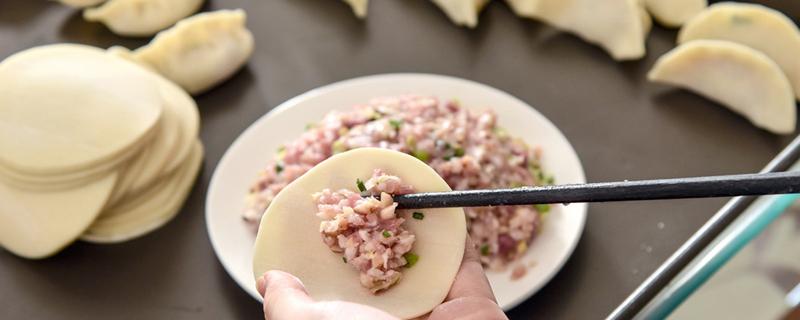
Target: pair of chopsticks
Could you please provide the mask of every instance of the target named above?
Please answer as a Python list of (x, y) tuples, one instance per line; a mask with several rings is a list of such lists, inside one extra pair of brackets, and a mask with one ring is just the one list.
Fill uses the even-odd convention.
[(702, 198), (800, 193), (800, 172), (775, 172), (771, 173), (747, 174), (631, 181), (557, 185), (537, 187), (524, 187), (508, 189), (468, 190), (458, 191), (418, 193), (394, 196), (394, 201), (398, 203), (398, 209), (410, 209), (493, 206), (546, 204), (557, 203), (606, 202), (619, 201)]

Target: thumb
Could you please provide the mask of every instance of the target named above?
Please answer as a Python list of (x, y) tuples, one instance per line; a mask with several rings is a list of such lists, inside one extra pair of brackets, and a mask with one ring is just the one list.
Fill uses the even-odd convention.
[(299, 319), (313, 319), (313, 301), (309, 296), (302, 283), (299, 279), (286, 272), (274, 270), (266, 272), (257, 282), (258, 290), (262, 295), (264, 299), (264, 307), (265, 319), (270, 320)]

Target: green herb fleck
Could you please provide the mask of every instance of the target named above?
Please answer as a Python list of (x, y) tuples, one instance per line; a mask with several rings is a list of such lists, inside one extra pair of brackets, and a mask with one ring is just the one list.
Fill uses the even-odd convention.
[(555, 179), (553, 175), (549, 176), (545, 179), (545, 184), (549, 185), (553, 185), (555, 183)]
[(347, 263), (347, 258), (343, 256), (342, 259), (344, 263)]
[(397, 120), (391, 119), (393, 120), (389, 120), (389, 123), (395, 130), (399, 130), (402, 124), (403, 123), (399, 120)]
[(346, 148), (343, 141), (341, 140), (336, 140), (332, 145), (332, 153), (335, 154), (337, 154), (346, 151)]
[(281, 146), (277, 148), (277, 152), (280, 153), (280, 152), (284, 152), (286, 148), (285, 145), (281, 145)]
[(413, 212), (412, 217), (415, 219), (419, 220), (423, 220), (424, 218), (424, 214), (421, 212)]
[(280, 173), (282, 172), (284, 168), (283, 167), (280, 163), (276, 163), (274, 168), (276, 173)]
[(515, 181), (511, 183), (511, 188), (519, 188), (524, 186), (524, 184), (522, 184), (522, 183), (518, 181)]
[(454, 149), (454, 156), (456, 157), (460, 157), (464, 156), (465, 152), (464, 148), (458, 147)]
[(364, 182), (360, 179), (357, 179), (356, 182), (357, 187), (360, 192), (364, 192), (368, 189), (365, 186)]
[(389, 231), (385, 230), (382, 232), (382, 236), (385, 238), (387, 238), (391, 237), (391, 233)]
[(373, 111), (369, 119), (373, 121), (376, 120), (380, 119), (382, 115), (378, 112)]
[(311, 129), (317, 126), (316, 125), (315, 123), (308, 123), (307, 125), (306, 123), (305, 129), (306, 131)]
[(481, 255), (486, 256), (489, 254), (489, 246), (488, 244), (484, 244), (480, 247), (480, 251)]
[(424, 162), (428, 162), (430, 155), (427, 151), (421, 150), (414, 150), (413, 152), (412, 150), (412, 155), (418, 159)]
[(413, 253), (410, 252), (403, 255), (403, 256), (407, 262), (405, 266), (406, 268), (410, 268), (414, 266), (418, 261), (419, 260), (419, 256)]
[(550, 206), (549, 204), (537, 204), (533, 207), (540, 213), (545, 213), (549, 212), (551, 207)]
[(416, 148), (416, 140), (414, 136), (409, 135), (408, 137), (407, 135), (405, 142), (406, 146), (410, 149), (412, 149)]
[(446, 155), (442, 158), (446, 161), (448, 161), (452, 159), (453, 158), (449, 155)]

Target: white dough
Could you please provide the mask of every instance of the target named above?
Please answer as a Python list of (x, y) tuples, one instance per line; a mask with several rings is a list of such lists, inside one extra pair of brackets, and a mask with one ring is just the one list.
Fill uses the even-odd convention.
[(76, 189), (47, 192), (34, 192), (17, 189), (0, 182), (0, 245), (11, 252), (22, 257), (34, 259), (47, 257), (55, 253), (75, 240), (93, 221), (97, 217), (111, 192), (117, 179), (117, 174), (112, 174)]
[(557, 28), (574, 34), (588, 42), (601, 46), (616, 60), (630, 60), (642, 58), (645, 53), (645, 38), (650, 24), (649, 17), (643, 17), (639, 0), (609, 0), (599, 3), (594, 0), (539, 0), (527, 4), (533, 7), (526, 7), (525, 13), (536, 19), (543, 21)]
[(691, 20), (680, 30), (678, 37), (678, 44), (698, 39), (714, 39), (732, 41), (751, 47), (764, 53), (777, 63), (792, 83), (795, 97), (800, 99), (800, 31), (791, 19), (780, 12), (761, 5), (740, 3), (718, 3), (711, 6)]
[(704, 10), (707, 6), (707, 0), (644, 0), (647, 9), (660, 24), (669, 27), (679, 27)]
[(106, 1), (107, 0), (56, 0), (63, 4), (71, 7), (80, 8), (88, 7), (98, 5)]
[(368, 3), (369, 0), (342, 0), (344, 1), (350, 5), (355, 15), (360, 18), (366, 18), (367, 15)]
[(483, 7), (491, 0), (430, 0), (440, 7), (453, 23), (459, 26), (466, 26), (470, 28), (476, 27), (478, 23), (478, 16)]
[(537, 13), (539, 0), (506, 0), (506, 2), (515, 14), (521, 17), (528, 18), (537, 18)]
[(382, 169), (388, 174), (396, 175), (420, 192), (445, 191), (451, 190), (445, 181), (431, 168), (414, 157), (395, 151), (373, 148), (360, 148), (335, 155), (319, 164), (283, 189), (270, 205), (261, 221), (254, 252), (254, 277), (259, 277), (268, 270), (282, 270), (297, 276), (304, 284), (312, 298), (319, 300), (341, 300), (364, 304), (384, 310), (400, 318), (411, 318), (423, 315), (442, 302), (449, 290), (462, 260), (466, 234), (466, 224), (464, 212), (461, 208), (431, 209), (420, 210), (426, 215), (423, 220), (412, 219), (409, 212), (402, 213), (407, 218), (405, 225), (415, 234), (417, 239), (412, 249), (420, 258), (412, 268), (403, 269), (403, 277), (397, 284), (378, 295), (374, 295), (360, 285), (358, 271), (351, 266), (342, 262), (341, 256), (331, 251), (322, 241), (319, 232), (320, 219), (315, 215), (317, 210), (311, 195), (326, 188), (336, 189), (345, 188), (353, 189), (357, 178), (365, 180), (371, 176), (373, 169)]
[(158, 34), (148, 45), (134, 51), (133, 55), (136, 60), (150, 67), (182, 87), (191, 94), (198, 94), (218, 84), (231, 76), (244, 65), (252, 54), (254, 47), (254, 38), (245, 25), (246, 17), (244, 10), (223, 10), (199, 14), (181, 21), (173, 27)]
[(671, 84), (691, 90), (717, 102), (746, 117), (756, 126), (776, 133), (787, 134), (794, 131), (796, 118), (795, 102), (789, 82), (776, 63), (764, 54), (749, 47), (732, 42), (717, 40), (694, 40), (681, 45), (660, 57), (648, 75), (649, 80)]
[(193, 143), (191, 152), (184, 162), (176, 170), (142, 193), (108, 209), (91, 225), (81, 237), (82, 240), (97, 243), (116, 243), (130, 240), (147, 234), (163, 226), (178, 214), (191, 190), (203, 159), (203, 148), (199, 140)]
[(59, 44), (33, 48), (17, 53), (0, 63), (0, 166), (23, 175), (56, 175), (82, 171), (117, 159), (148, 136), (154, 128), (162, 113), (162, 100), (160, 92), (147, 71), (131, 63), (105, 55), (103, 50), (83, 45)]
[(171, 26), (180, 20), (193, 14), (201, 7), (203, 0), (109, 0), (100, 7), (86, 9), (83, 15), (86, 20), (100, 22), (106, 25), (110, 30), (116, 34), (124, 36), (144, 37), (152, 35)]

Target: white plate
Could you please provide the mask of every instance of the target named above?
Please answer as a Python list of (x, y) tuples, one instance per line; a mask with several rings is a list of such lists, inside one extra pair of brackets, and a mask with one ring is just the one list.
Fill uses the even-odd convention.
[[(239, 216), (243, 210), (245, 194), (261, 169), (271, 160), (280, 144), (299, 137), (307, 123), (319, 121), (326, 112), (336, 109), (346, 109), (375, 97), (411, 93), (437, 96), (441, 99), (458, 98), (463, 106), (472, 109), (492, 108), (497, 112), (499, 124), (511, 134), (522, 138), (532, 146), (540, 145), (543, 150), (543, 168), (554, 175), (557, 183), (585, 183), (585, 178), (580, 160), (569, 142), (553, 124), (529, 105), (508, 94), (488, 86), (467, 80), (444, 76), (421, 74), (388, 74), (351, 79), (312, 90), (287, 101), (259, 119), (240, 135), (223, 156), (212, 177), (207, 195), (206, 212), (207, 227), (212, 246), (225, 269), (240, 286), (257, 299), (261, 299), (255, 288), (252, 272), (252, 252), (255, 235)], [(489, 272), (488, 276), (500, 306), (505, 310), (509, 310), (535, 293), (555, 275), (572, 253), (583, 231), (587, 205), (573, 204), (568, 206), (554, 205), (541, 231), (521, 261), (534, 265), (522, 279), (510, 281), (510, 271), (501, 273)]]

